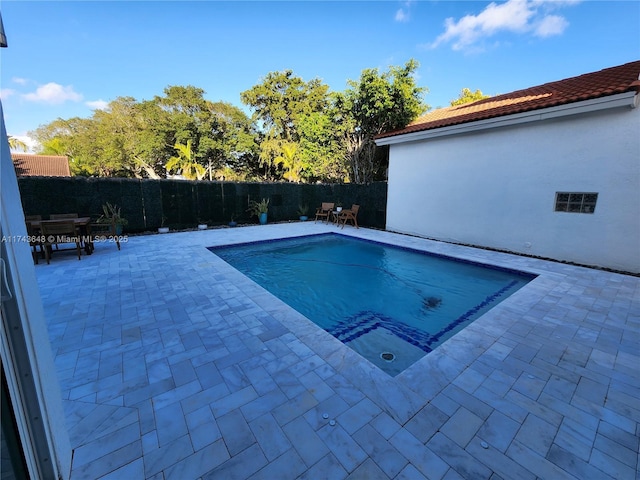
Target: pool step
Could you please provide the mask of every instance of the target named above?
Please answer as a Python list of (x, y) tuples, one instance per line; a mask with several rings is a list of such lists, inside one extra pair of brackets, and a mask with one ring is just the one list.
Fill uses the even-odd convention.
[(348, 317), (341, 321), (334, 327), (327, 331), (342, 342), (346, 344), (365, 334), (382, 327), (396, 336), (428, 353), (432, 351), (430, 345), (438, 340), (430, 335), (383, 314), (371, 311), (362, 311), (352, 316)]

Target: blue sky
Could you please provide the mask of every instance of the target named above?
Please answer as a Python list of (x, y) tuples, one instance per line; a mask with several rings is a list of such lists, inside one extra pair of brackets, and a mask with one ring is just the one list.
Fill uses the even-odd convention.
[(305, 80), (320, 78), (334, 91), (345, 90), (349, 79), (357, 80), (365, 67), (385, 70), (391, 65), (402, 65), (411, 58), (418, 60), (417, 83), (429, 90), (424, 99), (432, 108), (447, 106), (464, 87), (494, 96), (640, 59), (640, 1), (543, 0), (473, 1), (253, 1), (180, 1), (102, 1), (3, 1), (0, 7), (9, 46), (0, 52), (0, 88), (8, 134), (26, 140), (27, 132), (58, 118), (90, 117), (93, 110), (122, 95), (145, 100), (161, 94), (167, 85), (192, 85), (204, 89), (208, 100), (229, 102), (249, 112), (240, 100), (240, 93), (259, 83), (268, 72), (290, 69)]

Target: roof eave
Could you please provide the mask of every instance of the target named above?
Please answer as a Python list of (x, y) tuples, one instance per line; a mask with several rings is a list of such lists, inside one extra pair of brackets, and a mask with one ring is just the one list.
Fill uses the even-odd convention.
[(609, 109), (624, 107), (634, 108), (638, 107), (639, 101), (638, 91), (630, 91), (622, 93), (583, 101), (570, 103), (542, 109), (502, 116), (460, 124), (424, 130), (375, 139), (376, 146), (380, 146), (419, 141), (438, 137), (462, 134), (484, 130), (540, 121)]

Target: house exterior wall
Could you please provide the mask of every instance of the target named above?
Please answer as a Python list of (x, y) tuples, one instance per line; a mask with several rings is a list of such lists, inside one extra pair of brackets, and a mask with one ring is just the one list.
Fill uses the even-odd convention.
[[(498, 249), (636, 273), (640, 272), (640, 115), (640, 108), (625, 107), (518, 125), (391, 145), (387, 211), (387, 230), (454, 242)], [(555, 192), (598, 192), (598, 199), (594, 214), (554, 212)]]
[(65, 480), (70, 478), (72, 453), (53, 356), (29, 243), (25, 241), (27, 234), (14, 167), (11, 158), (2, 109), (0, 102), (0, 221), (2, 272), (3, 293), (8, 292), (1, 300), (0, 353), (2, 367), (7, 376), (8, 387), (30, 478)]

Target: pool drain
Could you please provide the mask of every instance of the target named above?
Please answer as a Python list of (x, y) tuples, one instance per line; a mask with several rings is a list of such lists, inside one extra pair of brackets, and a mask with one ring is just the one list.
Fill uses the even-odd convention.
[(395, 358), (395, 356), (393, 353), (387, 352), (383, 352), (380, 356), (382, 359), (388, 362), (392, 362)]

